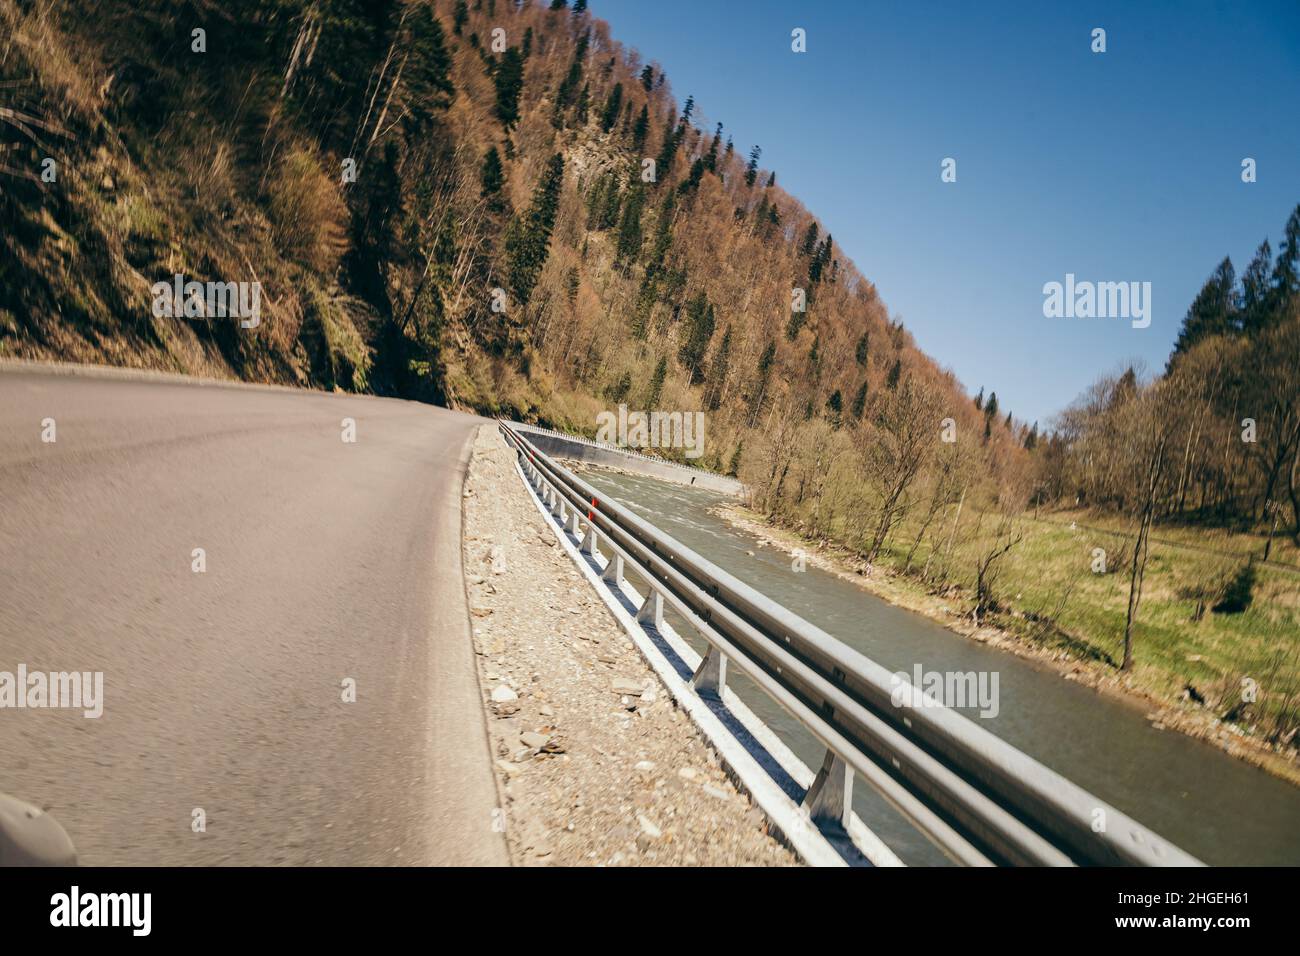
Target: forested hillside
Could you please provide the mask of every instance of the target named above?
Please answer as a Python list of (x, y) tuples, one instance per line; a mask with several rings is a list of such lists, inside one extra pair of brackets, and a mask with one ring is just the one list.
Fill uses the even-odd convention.
[[(1233, 675), (1272, 666), (1287, 686), (1266, 699), (1274, 741), (1294, 736), (1296, 603), (1290, 578), (1255, 578), (1254, 559), (1300, 543), (1300, 285), (1297, 281), (1300, 210), (1291, 216), (1277, 257), (1265, 246), (1238, 282), (1226, 261), (1192, 306), (1168, 371), (1154, 378), (1131, 369), (1103, 379), (1051, 428), (1018, 421), (992, 391), (972, 399), (953, 376), (919, 351), (873, 285), (762, 161), (761, 144), (742, 142), (641, 52), (622, 46), (585, 3), (490, 0), (273, 0), (227, 5), (171, 0), (0, 3), (0, 356), (98, 362), (416, 398), (594, 433), (597, 413), (624, 403), (635, 409), (703, 410), (709, 416), (703, 466), (741, 475), (765, 518), (911, 576), (974, 619), (1033, 620), (1037, 636), (1129, 668), (1141, 635), (1143, 580), (1153, 524), (1175, 522), (1242, 532), (1212, 571), (1186, 564), (1147, 596), (1169, 610), (1158, 684), (1171, 693), (1191, 673), (1174, 638), (1190, 620), (1241, 613), (1242, 580), (1261, 634), (1245, 659), (1198, 660), (1224, 688), (1214, 706), (1239, 715)], [(1032, 507), (1095, 507), (1122, 539), (1099, 576), (1087, 542), (1054, 543), (1059, 578), (1040, 563), (998, 580), (1028, 548), (1024, 522)], [(262, 322), (156, 316), (152, 286), (179, 274), (200, 282), (260, 282)], [(1020, 584), (1045, 586), (1027, 609)], [(1223, 627), (1250, 638), (1239, 616)]]
[[(711, 416), (708, 465), (721, 468), (750, 458), (741, 448), (746, 432), (769, 432), (778, 420), (819, 420), (834, 429), (875, 418), (895, 398), (932, 404), (975, 430), (984, 427), (953, 381), (923, 355), (817, 220), (778, 185), (755, 144), (738, 145), (688, 97), (680, 103), (662, 70), (612, 39), (608, 26), (583, 8), (514, 2), (368, 3), (333, 1), (244, 4), (237, 16), (190, 3), (6, 3), (1, 67), (12, 110), (3, 119), (5, 253), (0, 352), (11, 355), (114, 362), (419, 397), (591, 431), (596, 411), (623, 400), (638, 408), (704, 408)], [(268, 314), (260, 328), (153, 316), (149, 288), (178, 272), (201, 281), (261, 281)], [(1008, 458), (1015, 455), (999, 426), (991, 441)], [(55, 182), (42, 181), (46, 156), (58, 164)]]

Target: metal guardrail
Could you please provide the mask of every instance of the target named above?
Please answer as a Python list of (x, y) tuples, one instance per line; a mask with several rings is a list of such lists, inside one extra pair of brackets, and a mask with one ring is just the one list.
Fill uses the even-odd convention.
[(626, 447), (599, 441), (536, 425), (511, 422), (508, 427), (524, 431), (541, 434), (634, 458), (658, 465), (669, 466), (687, 472), (711, 478), (720, 478), (735, 480), (727, 476), (665, 458), (642, 453)]
[(1199, 866), (1203, 864), (1142, 825), (946, 706), (895, 707), (892, 673), (704, 559), (555, 463), (509, 424), (499, 420), (501, 431), (520, 457), (524, 473), (553, 514), (582, 540), (582, 552), (594, 557), (604, 548), (611, 552), (602, 577), (619, 587), (628, 563), (649, 585), (636, 619), (659, 627), (665, 600), (704, 638), (709, 648), (691, 681), (698, 693), (721, 695), (729, 664), (739, 668), (827, 747), (823, 764), (804, 801), (814, 822), (848, 826), (854, 777), (860, 775), (952, 860), (967, 865), (1124, 865)]

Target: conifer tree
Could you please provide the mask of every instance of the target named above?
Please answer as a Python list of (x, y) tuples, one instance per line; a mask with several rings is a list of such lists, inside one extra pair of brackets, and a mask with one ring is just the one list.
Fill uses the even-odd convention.
[(1258, 249), (1255, 256), (1241, 277), (1241, 300), (1240, 305), (1241, 327), (1248, 334), (1252, 333), (1267, 324), (1272, 289), (1269, 273), (1272, 262), (1272, 254), (1269, 242), (1266, 238)]
[(660, 401), (667, 371), (667, 356), (661, 356), (651, 377), (645, 403), (645, 410), (654, 410)]
[(702, 377), (701, 363), (714, 331), (715, 321), (713, 306), (709, 303), (703, 292), (699, 292), (688, 306), (684, 341), (679, 351), (679, 361), (687, 369), (689, 384), (698, 384)]
[(812, 256), (817, 247), (819, 232), (818, 224), (814, 221), (809, 223), (799, 250), (801, 255), (806, 256)]
[(736, 477), (743, 452), (744, 444), (743, 438), (738, 444), (729, 462), (726, 474), (731, 477)]
[(654, 71), (652, 66), (648, 64), (644, 66), (640, 76), (640, 80), (644, 89), (649, 92), (653, 89), (654, 81)]
[(1188, 350), (1203, 338), (1212, 335), (1226, 334), (1234, 330), (1236, 316), (1235, 271), (1229, 258), (1225, 258), (1206, 282), (1188, 310), (1169, 361), (1171, 368), (1179, 355)]
[(643, 238), (641, 216), (645, 192), (639, 183), (629, 189), (627, 199), (623, 206), (615, 257), (619, 263), (631, 263), (640, 254)]
[(862, 367), (866, 367), (869, 359), (869, 333), (864, 331), (857, 343), (855, 350), (855, 360), (858, 366)]
[(513, 128), (519, 117), (518, 105), (523, 83), (523, 58), (517, 47), (510, 47), (505, 51), (493, 72), (493, 78), (496, 94), (495, 113), (507, 130)]
[[(590, 31), (586, 30), (578, 40), (574, 49), (574, 55), (567, 72), (557, 89), (552, 122), (556, 129), (563, 127), (563, 115), (574, 99), (575, 92), (583, 78), (583, 67), (590, 41)], [(588, 90), (584, 84), (579, 107), (579, 122), (586, 124), (586, 101)]]
[(893, 391), (897, 388), (901, 375), (901, 359), (896, 358), (887, 376), (886, 385), (889, 390)]
[(990, 421), (995, 418), (999, 410), (998, 402), (996, 392), (991, 392), (984, 409), (984, 413), (986, 420)]
[(648, 114), (648, 106), (643, 105), (637, 119), (633, 129), (633, 149), (639, 153), (644, 146), (648, 130), (649, 119)]
[(719, 122), (716, 128), (715, 133), (708, 150), (704, 158), (704, 168), (710, 172), (716, 172), (720, 138), (723, 125)]
[(864, 413), (868, 390), (868, 383), (864, 380), (854, 397), (851, 407), (851, 413), (855, 420), (861, 420)]
[(606, 133), (610, 132), (618, 118), (621, 107), (623, 91), (621, 83), (616, 83), (607, 100), (603, 110), (601, 120), (601, 130)]
[(755, 183), (757, 175), (758, 162), (761, 155), (761, 148), (755, 145), (750, 152), (745, 175), (745, 182), (748, 187), (753, 187)]
[(841, 424), (843, 405), (841, 390), (837, 389), (832, 392), (826, 403), (827, 417), (832, 424), (837, 427)]
[(707, 380), (708, 384), (705, 404), (708, 411), (716, 411), (720, 405), (724, 391), (729, 370), (732, 333), (730, 325), (728, 325), (713, 357)]
[(490, 204), (499, 209), (500, 203), (500, 193), (504, 183), (504, 174), (498, 151), (494, 145), (487, 150), (481, 169), (481, 196), (488, 199)]
[(508, 280), (511, 290), (520, 303), (527, 304), (549, 254), (549, 242), (557, 211), (560, 191), (563, 183), (564, 163), (563, 156), (557, 153), (550, 160), (535, 191), (529, 209), (513, 221), (507, 233), (505, 244)]
[(770, 373), (775, 360), (776, 346), (775, 341), (769, 341), (760, 358), (758, 365), (758, 378), (750, 406), (748, 423), (752, 428), (764, 405)]

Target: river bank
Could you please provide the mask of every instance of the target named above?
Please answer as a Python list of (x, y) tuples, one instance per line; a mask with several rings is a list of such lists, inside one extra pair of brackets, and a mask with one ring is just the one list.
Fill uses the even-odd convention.
[(1243, 730), (1187, 703), (1170, 700), (1131, 674), (1122, 674), (1104, 663), (1083, 659), (1062, 648), (1045, 648), (1012, 631), (987, 622), (977, 626), (947, 598), (929, 593), (921, 582), (883, 567), (869, 567), (851, 550), (813, 541), (790, 529), (773, 526), (762, 515), (736, 504), (723, 503), (713, 507), (713, 513), (733, 527), (787, 553), (802, 550), (808, 563), (855, 585), (892, 605), (916, 612), (973, 641), (1006, 651), (1049, 668), (1066, 680), (1144, 710), (1146, 718), (1156, 729), (1171, 730), (1211, 743), (1227, 753), (1294, 785), (1300, 786), (1300, 771), (1294, 749), (1282, 753)]

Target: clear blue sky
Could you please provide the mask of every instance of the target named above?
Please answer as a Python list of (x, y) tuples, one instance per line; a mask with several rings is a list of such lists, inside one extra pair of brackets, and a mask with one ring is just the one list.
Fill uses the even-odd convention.
[[(614, 37), (663, 65), (679, 102), (694, 94), (706, 124), (721, 120), (742, 155), (756, 142), (779, 182), (817, 215), (925, 350), (973, 391), (989, 387), (1016, 416), (1045, 423), (1099, 375), (1135, 358), (1161, 370), (1187, 306), (1224, 254), (1241, 271), (1266, 235), (1276, 250), (1283, 225), (1300, 198), (1300, 0), (1261, 2), (1000, 3), (996, 2), (793, 2), (789, 0), (590, 0), (591, 12), (610, 21)], [(1042, 286), (1069, 273), (1083, 280), (1152, 282), (1153, 322), (1143, 331), (1120, 319), (1044, 319)], [(791, 53), (790, 33), (797, 26), (807, 30), (807, 53)], [(1107, 29), (1107, 53), (1090, 52), (1092, 28)], [(940, 161), (957, 159), (957, 183), (940, 182)], [(1257, 160), (1258, 182), (1241, 183), (1241, 160)]]

